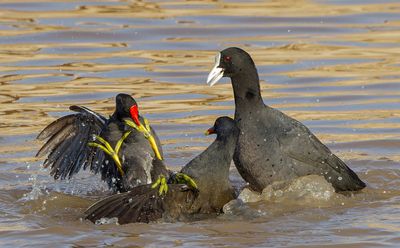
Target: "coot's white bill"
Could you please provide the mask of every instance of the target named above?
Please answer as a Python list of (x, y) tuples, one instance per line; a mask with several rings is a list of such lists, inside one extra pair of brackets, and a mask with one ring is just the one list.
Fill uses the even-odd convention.
[(213, 68), (209, 74), (207, 79), (207, 83), (209, 86), (213, 86), (215, 84), (222, 78), (224, 73), (224, 69), (219, 67), (220, 65), (221, 53), (218, 53), (215, 58), (215, 64)]

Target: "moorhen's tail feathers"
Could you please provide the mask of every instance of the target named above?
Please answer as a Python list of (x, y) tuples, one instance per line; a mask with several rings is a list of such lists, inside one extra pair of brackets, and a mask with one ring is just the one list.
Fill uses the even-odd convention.
[(71, 106), (70, 109), (78, 113), (65, 116), (56, 120), (43, 129), (43, 131), (38, 135), (37, 139), (41, 140), (48, 139), (46, 143), (41, 148), (36, 155), (38, 157), (48, 154), (47, 158), (43, 164), (44, 168), (51, 167), (51, 174), (55, 179), (62, 178), (60, 179), (70, 178), (80, 170), (83, 164), (85, 164), (85, 169), (90, 162), (103, 162), (101, 161), (93, 160), (94, 153), (93, 155), (94, 148), (87, 146), (87, 143), (93, 139), (93, 135), (99, 134), (106, 123), (107, 119), (99, 114), (84, 107), (76, 106)]

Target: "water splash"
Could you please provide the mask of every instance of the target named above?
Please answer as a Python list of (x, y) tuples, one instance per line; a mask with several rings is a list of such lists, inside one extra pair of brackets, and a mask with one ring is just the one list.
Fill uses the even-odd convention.
[(96, 220), (95, 224), (98, 225), (113, 224), (119, 225), (118, 222), (118, 218), (116, 217), (112, 218), (103, 218)]
[(296, 202), (296, 204), (315, 204), (328, 203), (344, 196), (335, 193), (333, 186), (324, 179), (324, 177), (316, 175), (312, 175), (308, 176), (302, 177), (289, 181), (275, 182), (264, 189), (261, 194), (254, 192), (247, 188), (243, 189), (237, 199), (245, 203), (251, 203), (263, 201), (268, 202)]
[(48, 191), (46, 190), (46, 186), (42, 185), (40, 181), (36, 178), (38, 177), (37, 174), (34, 174), (29, 177), (29, 181), (32, 182), (33, 182), (32, 189), (30, 192), (23, 194), (23, 197), (22, 197), (18, 200), (23, 202), (37, 200), (45, 194), (48, 194)]

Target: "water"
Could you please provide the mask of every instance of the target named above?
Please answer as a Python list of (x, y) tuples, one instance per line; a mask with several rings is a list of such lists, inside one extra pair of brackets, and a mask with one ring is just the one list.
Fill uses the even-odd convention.
[[(189, 1), (147, 1), (143, 2), (110, 0), (86, 1), (52, 1), (2, 0), (0, 7), (0, 246), (27, 247), (81, 246), (193, 247), (197, 246), (258, 247), (397, 247), (400, 240), (400, 154), (400, 102), (399, 98), (400, 68), (400, 3), (396, 1), (345, 1), (341, 0), (297, 1)], [(290, 184), (268, 189), (263, 196), (244, 195), (255, 202), (236, 201), (227, 206), (227, 214), (214, 219), (188, 223), (164, 223), (96, 226), (80, 219), (82, 213), (91, 203), (107, 194), (106, 185), (86, 171), (70, 182), (54, 182), (34, 156), (41, 144), (34, 138), (44, 126), (56, 118), (66, 114), (69, 104), (80, 104), (106, 114), (112, 113), (113, 97), (120, 92), (132, 93), (161, 137), (167, 163), (176, 170), (203, 150), (213, 139), (202, 135), (218, 115), (233, 115), (232, 89), (227, 79), (212, 88), (205, 85), (207, 75), (213, 64), (215, 52), (229, 46), (240, 46), (252, 54), (259, 70), (265, 102), (304, 122), (316, 135), (352, 167), (369, 186), (360, 193), (350, 196), (335, 195), (323, 180), (305, 178)], [(243, 183), (232, 166), (231, 178), (235, 185)]]

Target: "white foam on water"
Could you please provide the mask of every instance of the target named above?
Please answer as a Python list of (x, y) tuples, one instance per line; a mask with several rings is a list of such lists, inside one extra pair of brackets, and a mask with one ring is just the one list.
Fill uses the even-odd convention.
[(341, 197), (340, 195), (336, 193), (332, 185), (326, 181), (324, 177), (316, 175), (312, 175), (293, 179), (295, 180), (287, 181), (275, 182), (264, 189), (261, 194), (253, 191), (247, 188), (244, 188), (237, 198), (245, 203), (251, 203), (263, 201), (270, 202), (286, 202), (295, 201), (298, 203), (309, 203), (328, 202), (334, 198)]
[(98, 225), (113, 224), (119, 225), (118, 222), (118, 218), (116, 217), (112, 217), (114, 218), (102, 218), (95, 221), (95, 224)]

